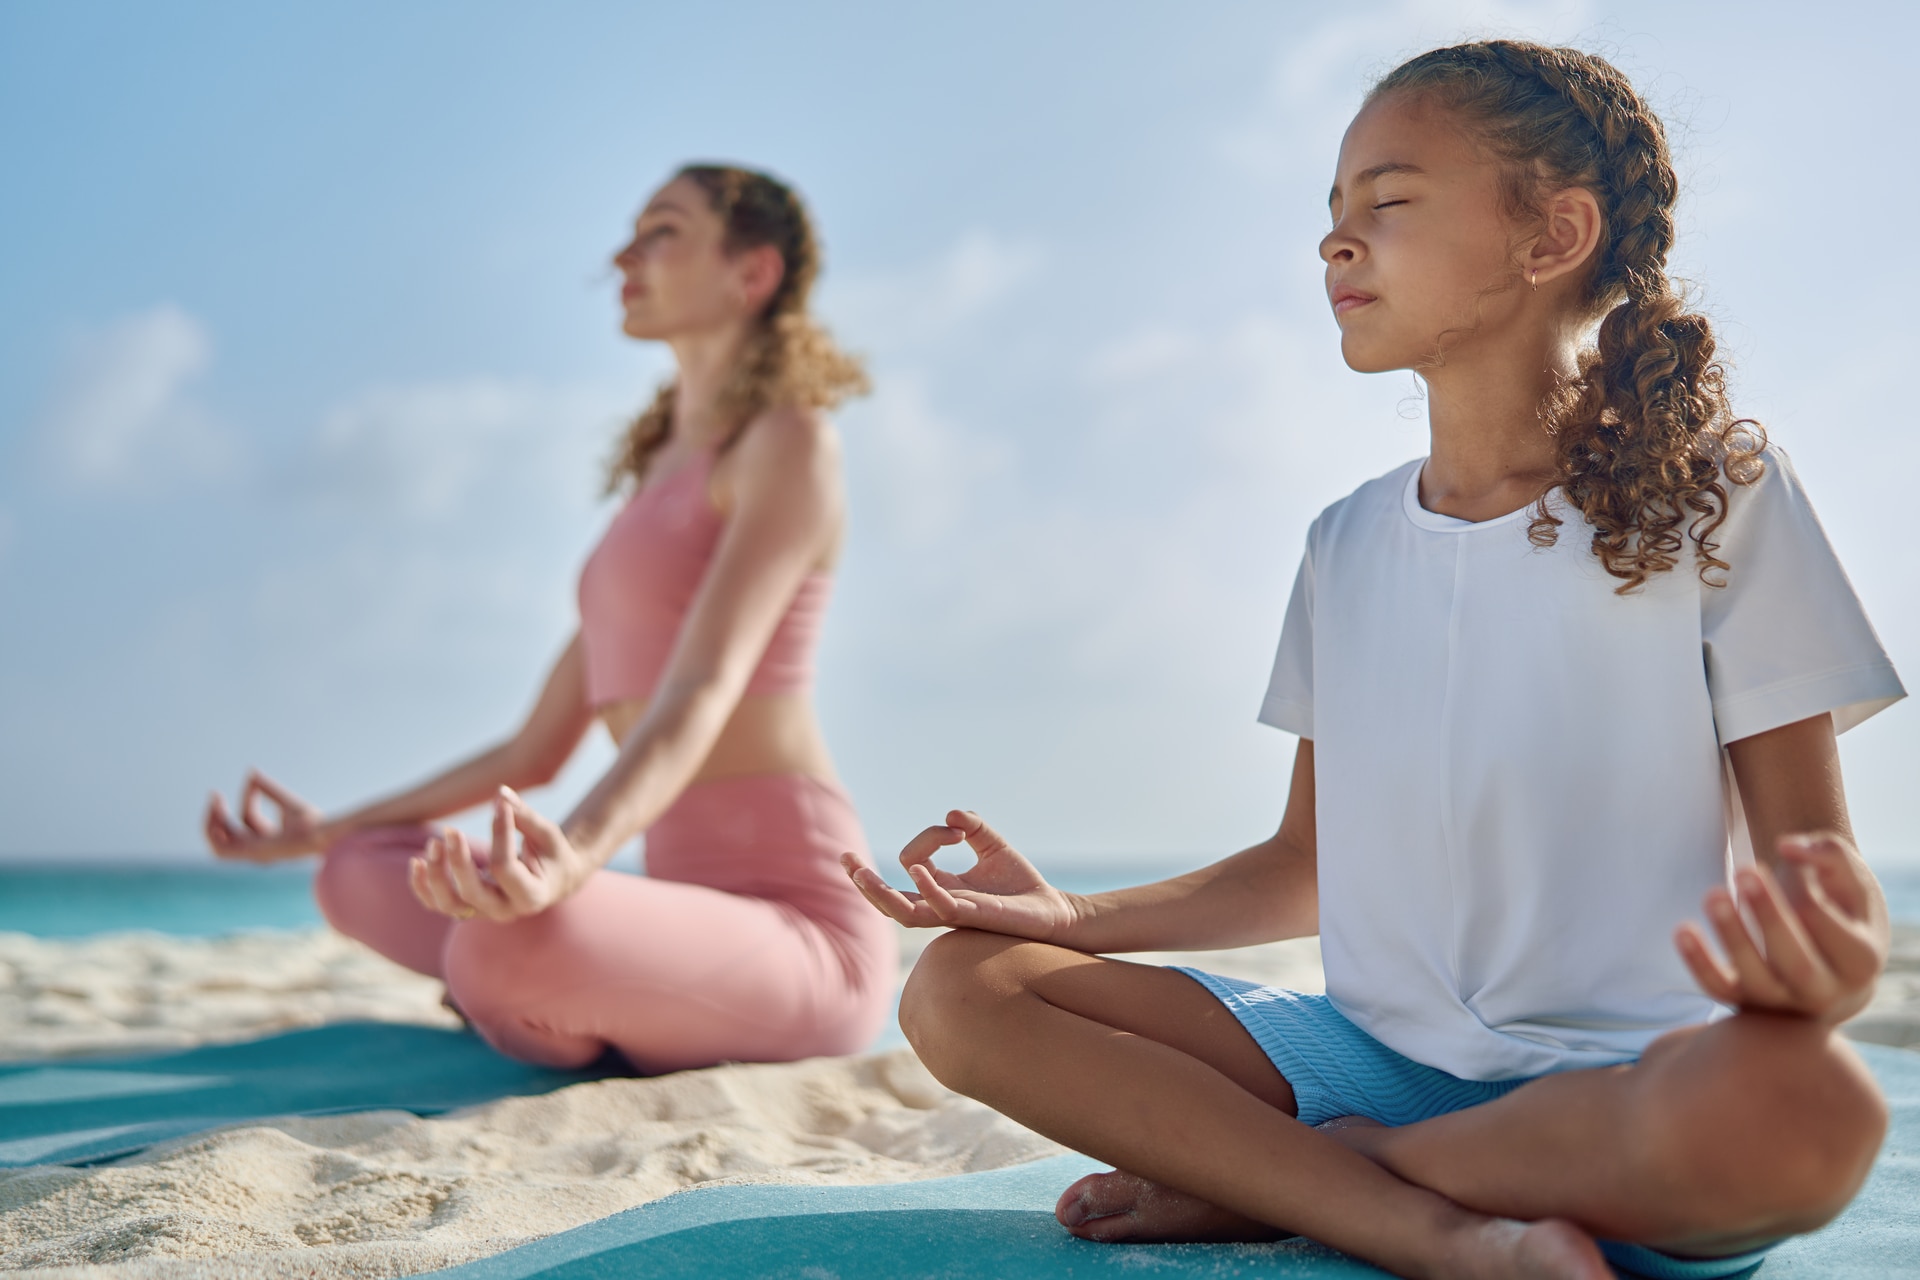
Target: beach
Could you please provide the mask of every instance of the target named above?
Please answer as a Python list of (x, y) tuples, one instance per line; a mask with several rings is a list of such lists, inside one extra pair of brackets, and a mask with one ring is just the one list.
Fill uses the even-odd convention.
[[(651, 1079), (607, 1079), (425, 1118), (394, 1110), (244, 1123), (176, 1139), (107, 1165), (0, 1170), (0, 1268), (46, 1276), (157, 1280), (191, 1277), (387, 1277), (419, 1273), (500, 1252), (693, 1186), (729, 1183), (872, 1184), (1000, 1168), (1060, 1153), (1055, 1144), (936, 1084), (893, 1033), (890, 1046), (864, 1056), (774, 1065), (733, 1065)], [(0, 1048), (14, 1061), (181, 1049), (341, 1021), (369, 1020), (455, 1027), (436, 982), (400, 969), (340, 935), (317, 929), (193, 939), (138, 932), (67, 940), (0, 933)], [(1920, 1046), (1920, 928), (1898, 927), (1893, 961), (1871, 1008), (1848, 1027), (1860, 1040)], [(1227, 951), (1128, 957), (1152, 963), (1194, 963), (1216, 971), (1312, 991), (1322, 986), (1316, 939)], [(900, 932), (906, 965), (934, 935)]]
[[(774, 1065), (733, 1065), (651, 1079), (607, 1079), (426, 1118), (392, 1110), (246, 1123), (180, 1138), (104, 1166), (0, 1169), (0, 1268), (37, 1275), (153, 1280), (191, 1277), (383, 1277), (416, 1274), (502, 1251), (692, 1186), (726, 1183), (880, 1184), (1000, 1168), (1060, 1153), (1057, 1145), (936, 1084), (895, 1034), (872, 1055)], [(331, 932), (321, 929), (194, 939), (139, 932), (62, 940), (0, 932), (0, 1053), (14, 1061), (175, 1050), (353, 1019), (458, 1026), (440, 1002), (440, 987)], [(1317, 941), (1310, 939), (1232, 951), (1130, 957), (1154, 963), (1185, 963), (1310, 990), (1321, 986)], [(935, 935), (901, 930), (903, 970)]]

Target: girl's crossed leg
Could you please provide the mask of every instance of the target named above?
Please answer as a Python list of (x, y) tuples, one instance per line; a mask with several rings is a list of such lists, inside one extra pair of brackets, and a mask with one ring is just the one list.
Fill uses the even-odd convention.
[(1593, 1235), (1701, 1256), (1733, 1254), (1820, 1225), (1839, 1212), (1864, 1178), (1885, 1127), (1885, 1110), (1860, 1060), (1832, 1033), (1808, 1020), (1749, 1014), (1664, 1036), (1637, 1065), (1548, 1076), (1478, 1107), (1396, 1129), (1356, 1125), (1316, 1131), (1296, 1121), (1293, 1090), (1224, 1004), (1182, 974), (993, 934), (959, 930), (930, 946), (909, 982), (900, 1017), (909, 1039), (937, 1078), (1058, 1140), (1127, 1172), (1084, 1179), (1063, 1196), (1057, 1213), (1073, 1232), (1093, 1239), (1244, 1239), (1298, 1232), (1406, 1275), (1609, 1277)]

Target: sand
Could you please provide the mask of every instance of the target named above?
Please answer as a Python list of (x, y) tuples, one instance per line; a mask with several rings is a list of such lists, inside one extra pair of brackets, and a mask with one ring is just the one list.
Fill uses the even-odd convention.
[[(492, 1254), (695, 1185), (732, 1182), (853, 1184), (902, 1181), (997, 1168), (1061, 1153), (1052, 1142), (937, 1084), (905, 1048), (871, 1055), (782, 1065), (736, 1065), (648, 1080), (606, 1080), (425, 1119), (397, 1111), (249, 1123), (173, 1141), (104, 1167), (0, 1170), (0, 1270), (132, 1280), (196, 1277), (379, 1277), (409, 1275)], [(440, 987), (326, 931), (201, 940), (135, 933), (61, 942), (0, 933), (0, 1053), (17, 1060), (113, 1052), (161, 1051), (356, 1018), (457, 1026), (439, 1003)], [(1204, 964), (1247, 977), (1318, 989), (1318, 945), (1306, 941), (1207, 954)], [(907, 964), (934, 935), (901, 931)], [(1139, 956), (1152, 962), (1202, 962), (1198, 956)]]
[[(1000, 1168), (1060, 1152), (1051, 1142), (938, 1085), (904, 1048), (870, 1055), (781, 1065), (734, 1065), (649, 1080), (606, 1080), (426, 1119), (395, 1111), (250, 1123), (177, 1140), (105, 1167), (0, 1170), (0, 1270), (116, 1280), (299, 1276), (323, 1280), (410, 1275), (502, 1251), (691, 1186), (721, 1183), (881, 1183)], [(453, 1025), (435, 985), (325, 931), (199, 940), (140, 934), (56, 942), (0, 933), (0, 1046), (14, 1059), (179, 1048), (352, 1018)], [(1903, 929), (1877, 1001), (1849, 1030), (1878, 1043), (1920, 1045), (1920, 930)], [(1233, 951), (1132, 957), (1156, 963), (1183, 963), (1308, 990), (1321, 989), (1317, 943), (1303, 940)], [(902, 932), (903, 958), (910, 960), (932, 935)]]

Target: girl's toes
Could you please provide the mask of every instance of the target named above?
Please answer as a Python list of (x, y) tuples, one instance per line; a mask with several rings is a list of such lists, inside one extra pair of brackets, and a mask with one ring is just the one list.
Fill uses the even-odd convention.
[(1092, 1220), (1126, 1214), (1137, 1206), (1146, 1183), (1133, 1175), (1116, 1172), (1088, 1175), (1070, 1185), (1056, 1203), (1056, 1219), (1070, 1230), (1076, 1230)]
[(1128, 1173), (1118, 1172), (1087, 1176), (1069, 1187), (1056, 1205), (1056, 1217), (1074, 1236), (1099, 1242), (1148, 1241), (1242, 1241), (1282, 1239), (1287, 1234), (1228, 1211), (1207, 1201)]

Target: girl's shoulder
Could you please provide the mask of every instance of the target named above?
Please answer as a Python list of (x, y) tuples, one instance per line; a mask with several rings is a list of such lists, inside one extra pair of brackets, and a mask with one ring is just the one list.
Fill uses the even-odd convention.
[(1379, 527), (1383, 521), (1404, 508), (1409, 488), (1416, 484), (1418, 474), (1427, 459), (1421, 455), (1388, 472), (1365, 482), (1345, 496), (1325, 507), (1314, 521), (1310, 535), (1310, 543), (1317, 543), (1323, 536), (1346, 535)]

